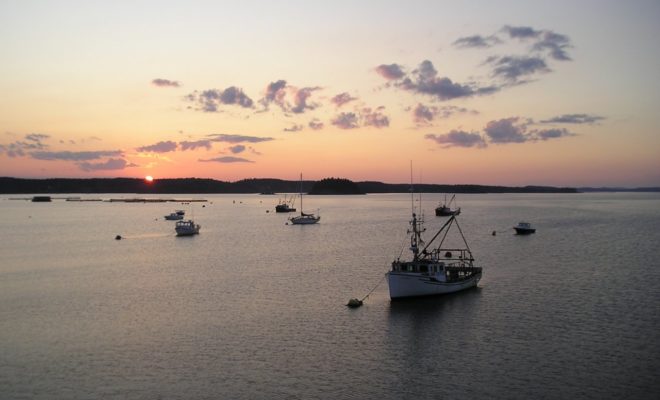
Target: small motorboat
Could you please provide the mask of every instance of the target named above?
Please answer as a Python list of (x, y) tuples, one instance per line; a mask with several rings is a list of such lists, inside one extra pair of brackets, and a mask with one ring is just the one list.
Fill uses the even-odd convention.
[(188, 220), (184, 221), (179, 221), (176, 223), (175, 230), (178, 236), (189, 236), (193, 235), (198, 234), (201, 226), (199, 224), (195, 224), (193, 220)]
[(183, 214), (179, 214), (178, 212), (174, 212), (164, 216), (165, 220), (181, 220), (184, 218)]
[(522, 235), (535, 233), (536, 229), (532, 227), (530, 223), (526, 222), (519, 222), (518, 225), (514, 226), (513, 228), (516, 232), (516, 234)]
[(175, 210), (175, 213), (182, 216), (185, 215), (185, 210)]

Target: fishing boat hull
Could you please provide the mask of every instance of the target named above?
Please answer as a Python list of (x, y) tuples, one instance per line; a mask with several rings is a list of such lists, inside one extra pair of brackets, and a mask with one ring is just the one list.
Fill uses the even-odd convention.
[(390, 298), (395, 299), (424, 296), (439, 295), (453, 293), (475, 287), (481, 278), (482, 272), (475, 273), (464, 279), (456, 281), (443, 282), (435, 278), (431, 275), (423, 274), (407, 273), (389, 272), (387, 275), (389, 288)]

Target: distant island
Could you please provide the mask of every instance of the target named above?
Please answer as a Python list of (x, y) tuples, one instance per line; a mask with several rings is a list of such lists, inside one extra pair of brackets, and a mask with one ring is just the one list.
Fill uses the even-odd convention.
[[(4, 177), (0, 177), (0, 194), (50, 194), (73, 193), (124, 193), (157, 194), (197, 193), (201, 194), (262, 193), (298, 193), (301, 189), (301, 182), (296, 180), (286, 180), (263, 178), (259, 179), (255, 178), (229, 182), (210, 179), (195, 178), (157, 179), (151, 182), (136, 178), (90, 178), (86, 179), (68, 178), (31, 179)], [(311, 194), (331, 194), (410, 193), (410, 184), (392, 184), (372, 181), (356, 182), (342, 178), (326, 178), (319, 181), (302, 181), (302, 191)], [(415, 192), (434, 193), (578, 193), (579, 189), (573, 188), (542, 186), (526, 186), (520, 187), (477, 185), (414, 184)]]

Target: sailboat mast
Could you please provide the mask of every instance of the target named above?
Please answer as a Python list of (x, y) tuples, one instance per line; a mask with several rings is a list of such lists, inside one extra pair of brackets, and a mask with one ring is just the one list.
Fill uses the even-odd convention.
[(300, 175), (300, 201), (301, 215), (303, 215), (303, 202), (302, 185), (302, 172)]

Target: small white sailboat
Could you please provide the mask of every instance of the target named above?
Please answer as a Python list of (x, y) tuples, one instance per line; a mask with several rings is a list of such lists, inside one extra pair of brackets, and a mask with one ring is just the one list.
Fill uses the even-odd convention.
[(302, 173), (300, 176), (300, 214), (301, 215), (289, 218), (289, 221), (293, 224), (301, 225), (306, 224), (314, 224), (320, 221), (320, 216), (318, 215), (306, 213), (303, 212), (303, 204), (302, 181)]

